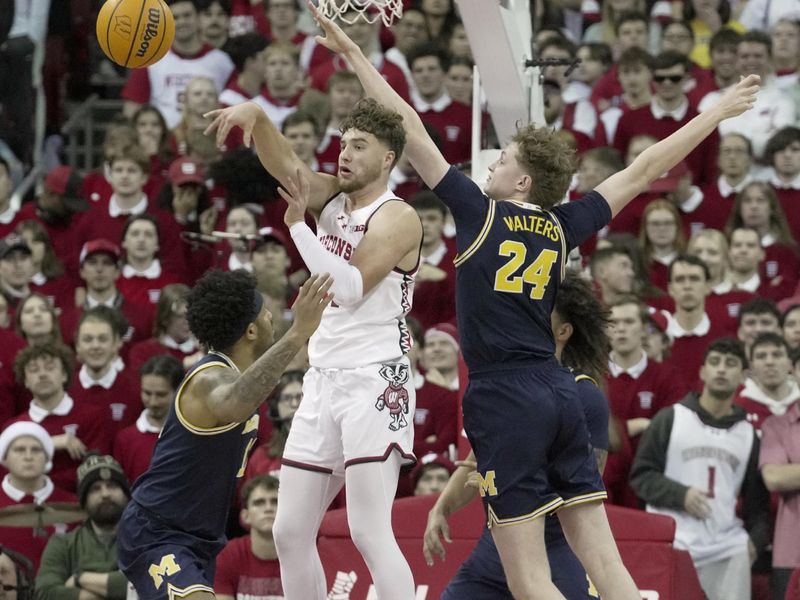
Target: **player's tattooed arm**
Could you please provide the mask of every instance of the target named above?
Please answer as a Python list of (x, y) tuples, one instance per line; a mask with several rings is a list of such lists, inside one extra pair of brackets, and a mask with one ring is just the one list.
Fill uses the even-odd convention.
[[(285, 335), (243, 372), (239, 375), (229, 370), (209, 369), (208, 376), (202, 378), (193, 389), (191, 396), (196, 399), (202, 399), (202, 406), (189, 402), (195, 410), (189, 421), (198, 426), (217, 426), (244, 420), (250, 417), (256, 408), (269, 396), (289, 363), (317, 329), (323, 312), (333, 297), (328, 293), (334, 280), (327, 274), (313, 276), (301, 287), (293, 307), (294, 322)], [(180, 409), (185, 412), (183, 404)]]

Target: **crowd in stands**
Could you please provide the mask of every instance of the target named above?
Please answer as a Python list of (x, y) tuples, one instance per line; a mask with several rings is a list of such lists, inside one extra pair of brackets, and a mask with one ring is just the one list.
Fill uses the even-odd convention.
[[(100, 55), (92, 34), (96, 4), (14, 0), (14, 21), (0, 26), (0, 510), (32, 502), (79, 502), (91, 518), (82, 526), (59, 524), (44, 532), (0, 526), (2, 545), (25, 556), (37, 570), (36, 597), (41, 600), (121, 598), (128, 593), (108, 546), (134, 481), (144, 472), (184, 371), (202, 355), (185, 319), (188, 288), (208, 269), (245, 269), (255, 274), (280, 336), (292, 321), (291, 303), (308, 272), (290, 240), (276, 183), (234, 130), (221, 146), (204, 134), (211, 110), (248, 101), (258, 104), (289, 141), (298, 157), (314, 170), (337, 173), (341, 122), (364, 93), (349, 65), (314, 41), (315, 25), (300, 0), (171, 0), (176, 32), (172, 50), (154, 66), (125, 73), (121, 111), (104, 132), (101, 165), (87, 173), (66, 164), (49, 165), (37, 189), (18, 207), (11, 194), (34, 162), (31, 85), (43, 77), (49, 132), (57, 133), (73, 100), (86, 93), (90, 73), (120, 72)], [(676, 419), (691, 419), (674, 408), (704, 390), (710, 349), (740, 358), (742, 373), (732, 410), (752, 451), (742, 467), (746, 482), (725, 499), (729, 526), (748, 532), (753, 548), (753, 598), (783, 598), (792, 571), (800, 568), (800, 245), (800, 4), (795, 0), (587, 0), (576, 2), (541, 1), (535, 45), (541, 58), (581, 59), (577, 68), (544, 68), (545, 121), (576, 149), (575, 174), (567, 201), (574, 201), (701, 112), (742, 75), (759, 74), (763, 85), (754, 109), (724, 123), (693, 152), (570, 256), (569, 268), (583, 273), (612, 313), (607, 381), (612, 446), (604, 476), (610, 502), (637, 509), (667, 508), (683, 515), (679, 527), (699, 527), (707, 516), (685, 486), (654, 493), (649, 476)], [(393, 192), (415, 208), (423, 224), (422, 258), (408, 322), (415, 342), (410, 355), (418, 398), (413, 423), (418, 465), (401, 479), (397, 497), (440, 492), (453, 470), (459, 444), (459, 335), (455, 319), (454, 226), (446, 208), (402, 156), (389, 181)], [(448, 161), (468, 168), (472, 130), (472, 52), (453, 0), (406, 0), (404, 16), (390, 27), (362, 22), (342, 25), (396, 91), (413, 104)], [(300, 353), (262, 410), (261, 431), (230, 514), (230, 543), (218, 560), (218, 596), (278, 597), (282, 594), (272, 531), (283, 447), (301, 396), (308, 355)], [(493, 140), (488, 108), (483, 105), (483, 140)], [(344, 505), (343, 492), (331, 507)]]

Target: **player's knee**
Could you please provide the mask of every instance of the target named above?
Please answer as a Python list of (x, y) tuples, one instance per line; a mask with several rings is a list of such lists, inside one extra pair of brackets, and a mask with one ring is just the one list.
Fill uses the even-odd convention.
[(315, 544), (316, 531), (312, 531), (309, 526), (308, 519), (298, 518), (281, 518), (280, 511), (273, 525), (273, 535), (276, 545), (280, 552), (284, 553), (293, 549), (302, 547), (310, 542)]
[[(356, 518), (348, 520), (349, 527), (352, 541), (362, 555), (368, 555), (374, 551), (378, 551), (385, 542), (386, 537), (380, 527), (376, 531), (375, 523), (371, 526), (362, 519)], [(388, 530), (389, 538), (392, 538), (390, 529)]]

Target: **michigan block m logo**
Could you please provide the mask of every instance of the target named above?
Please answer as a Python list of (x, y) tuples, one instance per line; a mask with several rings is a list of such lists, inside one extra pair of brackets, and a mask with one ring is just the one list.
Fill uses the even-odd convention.
[(152, 577), (155, 588), (159, 589), (163, 582), (164, 576), (171, 576), (180, 571), (181, 567), (175, 562), (175, 554), (168, 554), (162, 557), (158, 565), (155, 564), (151, 564), (148, 570), (148, 574)]
[(477, 478), (479, 486), (479, 491), (481, 498), (487, 495), (492, 496), (496, 496), (498, 492), (495, 483), (495, 470), (491, 470), (486, 472), (485, 476), (480, 473), (477, 473)]

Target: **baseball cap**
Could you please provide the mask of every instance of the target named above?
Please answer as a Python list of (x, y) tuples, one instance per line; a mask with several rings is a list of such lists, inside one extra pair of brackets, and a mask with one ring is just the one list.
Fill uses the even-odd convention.
[(113, 257), (116, 262), (121, 258), (121, 250), (117, 245), (106, 239), (100, 238), (86, 242), (83, 246), (80, 253), (79, 260), (81, 266), (87, 258), (93, 254), (100, 253), (105, 253)]
[(13, 233), (6, 236), (0, 243), (0, 259), (4, 259), (12, 250), (21, 250), (29, 255), (32, 254), (31, 250), (24, 238), (14, 233)]
[(665, 193), (674, 192), (677, 188), (682, 177), (686, 176), (691, 174), (685, 162), (681, 161), (674, 167), (665, 174), (651, 183), (648, 189), (649, 192), (658, 193)]
[(89, 490), (94, 483), (101, 480), (108, 481), (115, 481), (124, 491), (129, 498), (130, 496), (130, 488), (128, 480), (120, 464), (111, 455), (89, 454), (77, 470), (77, 489), (81, 507), (85, 506), (86, 498)]
[(200, 185), (204, 185), (205, 181), (205, 170), (202, 164), (187, 156), (183, 156), (172, 162), (168, 171), (168, 176), (171, 182), (176, 185), (181, 185), (189, 183), (194, 183)]
[(256, 242), (256, 246), (259, 246), (269, 241), (274, 241), (281, 245), (285, 248), (289, 246), (285, 234), (281, 231), (272, 227), (264, 227), (258, 230), (258, 234), (261, 239)]
[(59, 196), (65, 207), (74, 212), (79, 212), (88, 210), (89, 206), (88, 202), (81, 192), (83, 184), (83, 179), (71, 168), (67, 166), (59, 166), (49, 172), (45, 179), (45, 187), (51, 192)]

